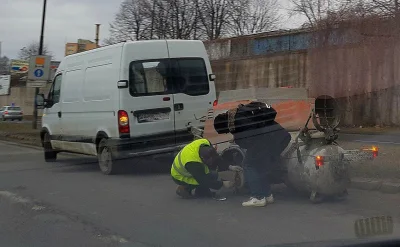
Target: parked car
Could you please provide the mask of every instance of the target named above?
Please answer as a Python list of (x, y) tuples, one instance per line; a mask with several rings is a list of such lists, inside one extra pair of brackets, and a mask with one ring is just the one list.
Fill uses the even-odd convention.
[(37, 102), (38, 106), (43, 105), (43, 111), (41, 137), (44, 150), (44, 157), (47, 162), (56, 160), (58, 152), (71, 152), (97, 156), (101, 171), (108, 175), (116, 171), (120, 159), (138, 156), (177, 152), (182, 145), (192, 141), (193, 137), (188, 130), (189, 126), (204, 127), (205, 121), (213, 116), (213, 105), (217, 103), (214, 80), (209, 59), (203, 42), (194, 40), (153, 40), (128, 42), (108, 46), (68, 56), (61, 61), (46, 100), (43, 95), (38, 95)]
[(4, 107), (0, 108), (0, 116), (3, 121), (10, 120), (17, 120), (22, 121), (23, 117), (23, 112), (20, 106), (2, 106)]

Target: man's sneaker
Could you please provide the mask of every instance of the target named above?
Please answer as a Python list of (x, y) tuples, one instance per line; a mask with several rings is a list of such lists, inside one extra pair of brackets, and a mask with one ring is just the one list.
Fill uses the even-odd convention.
[(267, 202), (266, 198), (265, 197), (261, 199), (256, 199), (258, 198), (251, 197), (250, 200), (247, 201), (242, 203), (242, 206), (247, 207), (252, 207), (250, 206), (257, 207), (262, 207), (266, 206)]
[(185, 186), (179, 185), (176, 190), (176, 194), (184, 199), (189, 199), (193, 198), (193, 195), (187, 190)]

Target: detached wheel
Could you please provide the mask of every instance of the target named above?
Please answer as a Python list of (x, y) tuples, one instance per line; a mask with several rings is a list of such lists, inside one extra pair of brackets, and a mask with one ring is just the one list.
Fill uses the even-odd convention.
[(53, 149), (52, 148), (50, 140), (50, 135), (47, 133), (46, 132), (43, 139), (44, 157), (45, 161), (48, 162), (52, 162), (56, 161), (57, 157), (57, 152)]
[(99, 144), (98, 151), (98, 161), (101, 172), (106, 175), (112, 175), (118, 173), (119, 169), (118, 170), (119, 167), (116, 160), (113, 157), (112, 150), (107, 144), (107, 139), (102, 139)]

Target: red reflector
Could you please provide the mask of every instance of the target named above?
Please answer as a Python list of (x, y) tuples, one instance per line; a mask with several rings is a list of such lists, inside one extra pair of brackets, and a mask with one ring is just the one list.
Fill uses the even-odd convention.
[(122, 110), (119, 110), (118, 113), (118, 120), (119, 132), (124, 134), (129, 133), (130, 133), (129, 118), (129, 117), (126, 111)]
[(375, 146), (370, 147), (372, 148), (364, 148), (361, 150), (367, 151), (371, 151), (373, 155), (373, 158), (376, 158), (377, 157), (379, 152), (379, 148)]
[(375, 158), (378, 156), (378, 151), (379, 151), (378, 147), (373, 146), (372, 149), (374, 159)]
[(213, 105), (214, 107), (218, 105), (218, 100), (215, 100), (213, 103)]
[(323, 166), (324, 162), (324, 157), (322, 156), (316, 156), (315, 158), (315, 162), (316, 166), (321, 167), (319, 166)]

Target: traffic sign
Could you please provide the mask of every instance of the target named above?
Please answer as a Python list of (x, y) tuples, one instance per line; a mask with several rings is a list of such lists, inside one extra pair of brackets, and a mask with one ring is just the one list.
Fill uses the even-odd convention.
[(50, 68), (51, 58), (52, 57), (48, 56), (36, 55), (38, 56), (31, 56), (29, 62), (28, 81), (29, 87), (39, 87), (39, 85), (42, 85), (50, 79)]
[(27, 87), (45, 87), (47, 82), (50, 78), (50, 68), (51, 58), (52, 57), (48, 56), (36, 55), (38, 56), (31, 56), (29, 62), (29, 66), (27, 82)]
[(39, 78), (43, 76), (44, 72), (42, 69), (37, 69), (34, 71), (34, 75)]

